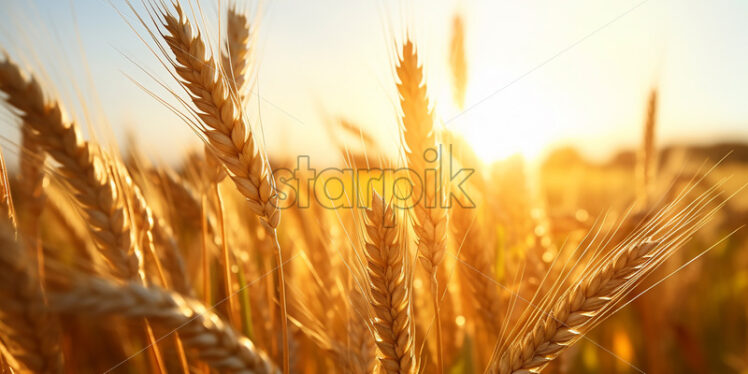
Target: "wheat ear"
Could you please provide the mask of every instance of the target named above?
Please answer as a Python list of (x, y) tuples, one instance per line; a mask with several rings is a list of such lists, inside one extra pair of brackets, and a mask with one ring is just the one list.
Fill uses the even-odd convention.
[(163, 36), (175, 57), (172, 62), (177, 73), (182, 79), (181, 83), (191, 94), (197, 113), (204, 125), (200, 128), (211, 148), (226, 167), (240, 192), (247, 198), (252, 211), (274, 230), (280, 221), (280, 212), (277, 206), (277, 195), (267, 162), (260, 153), (249, 125), (243, 115), (235, 96), (212, 56), (206, 56), (206, 47), (199, 32), (195, 30), (185, 15), (179, 3), (174, 3), (176, 15), (164, 9), (162, 16), (163, 26), (166, 32)]
[(0, 338), (6, 345), (7, 352), (12, 355), (12, 361), (19, 365), (13, 369), (23, 372), (46, 373), (62, 373), (62, 357), (59, 345), (60, 340), (58, 323), (47, 311), (42, 290), (38, 281), (31, 271), (32, 267), (22, 246), (13, 239), (13, 235), (7, 227), (2, 227), (0, 237), (0, 297), (3, 301), (0, 305)]
[(408, 266), (405, 246), (399, 240), (399, 230), (395, 222), (396, 218), (391, 206), (386, 204), (375, 192), (371, 208), (367, 210), (365, 227), (368, 238), (365, 245), (372, 299), (371, 303), (375, 318), (374, 325), (378, 338), (376, 342), (380, 353), (379, 358), (383, 368), (388, 373), (411, 373), (414, 368), (413, 336), (411, 325), (412, 311), (411, 313), (409, 278), (410, 270)]
[(440, 180), (429, 180), (435, 177), (427, 175), (426, 154), (430, 151), (438, 152), (434, 126), (435, 120), (430, 106), (422, 67), (418, 62), (418, 56), (412, 42), (408, 41), (403, 45), (402, 52), (396, 71), (399, 81), (398, 88), (402, 113), (402, 138), (407, 160), (408, 168), (413, 170), (424, 182), (413, 181), (413, 196), (420, 200), (414, 201), (415, 223), (415, 230), (418, 237), (418, 251), (421, 262), (429, 274), (436, 274), (436, 269), (443, 258), (446, 246), (447, 222), (447, 213), (443, 206), (443, 189), (439, 187)]
[(650, 196), (652, 192), (653, 185), (657, 170), (657, 157), (655, 143), (656, 119), (657, 113), (658, 93), (657, 89), (652, 89), (649, 96), (641, 148), (638, 155), (637, 173), (639, 178), (639, 200), (647, 206), (650, 204)]
[(172, 332), (178, 331), (190, 355), (209, 364), (213, 368), (222, 372), (243, 373), (274, 373), (278, 372), (264, 352), (255, 347), (251, 340), (237, 334), (216, 315), (199, 302), (156, 287), (147, 288), (137, 283), (118, 284), (98, 278), (89, 278), (78, 282), (60, 291), (51, 291), (49, 295), (50, 305), (59, 312), (95, 315), (116, 315), (134, 319), (146, 318), (156, 327)]
[(226, 47), (227, 51), (222, 56), (222, 60), (223, 66), (234, 85), (234, 89), (241, 97), (246, 88), (245, 85), (249, 68), (251, 64), (252, 54), (252, 45), (250, 37), (250, 24), (246, 16), (235, 5), (230, 7), (227, 12), (227, 34)]
[(464, 109), (467, 84), (467, 63), (465, 47), (465, 34), (463, 18), (460, 15), (456, 15), (453, 20), (452, 29), (452, 34), (449, 51), (449, 60), (453, 82), (453, 95), (455, 103), (460, 110)]
[(422, 66), (418, 63), (418, 56), (414, 45), (409, 39), (403, 46), (396, 70), (399, 82), (397, 86), (400, 97), (400, 104), (402, 112), (402, 141), (409, 169), (419, 176), (422, 182), (412, 181), (414, 201), (414, 228), (417, 238), (418, 258), (430, 276), (432, 298), (435, 316), (437, 347), (437, 370), (443, 373), (442, 333), (438, 301), (439, 297), (439, 288), (437, 278), (437, 269), (443, 259), (446, 248), (446, 240), (448, 221), (447, 212), (444, 208), (444, 191), (437, 162), (429, 169), (426, 162), (429, 152), (433, 152), (434, 159), (438, 160), (440, 151), (437, 147), (434, 115), (429, 103), (427, 88)]

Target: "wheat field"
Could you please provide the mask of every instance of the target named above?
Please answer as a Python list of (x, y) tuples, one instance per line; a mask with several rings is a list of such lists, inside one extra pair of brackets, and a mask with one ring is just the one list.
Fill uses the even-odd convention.
[[(748, 167), (743, 145), (698, 149), (659, 146), (657, 138), (660, 91), (654, 86), (641, 109), (640, 146), (607, 163), (588, 162), (573, 149), (556, 149), (534, 172), (520, 155), (491, 163), (481, 158), (463, 134), (446, 127), (429, 88), (429, 60), (421, 53), (418, 36), (406, 31), (393, 32), (389, 87), (394, 93), (395, 136), (387, 144), (354, 121), (331, 119), (329, 152), (339, 160), (320, 173), (303, 167), (303, 157), (267, 151), (263, 128), (274, 124), (258, 121), (251, 103), (262, 56), (257, 45), (260, 16), (233, 2), (220, 8), (220, 31), (207, 29), (199, 2), (146, 0), (140, 8), (129, 2), (115, 9), (130, 13), (130, 26), (166, 74), (163, 80), (136, 83), (175, 114), (201, 143), (174, 163), (157, 161), (133, 141), (123, 150), (75, 120), (56, 87), (6, 45), (0, 63), (0, 98), (8, 115), (0, 116), (21, 137), (3, 143), (2, 155), (14, 154), (19, 164), (8, 166), (0, 156), (0, 373), (646, 373), (748, 372), (748, 246), (743, 225), (748, 222), (748, 201), (744, 192)], [(466, 109), (470, 72), (463, 17), (458, 14), (446, 25), (452, 38), (444, 41), (453, 106)], [(153, 93), (161, 85), (168, 88), (165, 96)]]

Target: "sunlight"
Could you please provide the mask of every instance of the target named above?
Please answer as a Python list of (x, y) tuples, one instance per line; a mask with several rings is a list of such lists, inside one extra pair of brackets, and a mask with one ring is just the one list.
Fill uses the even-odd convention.
[(523, 125), (525, 126), (510, 126), (506, 128), (496, 127), (481, 127), (476, 125), (470, 127), (464, 134), (465, 138), (473, 147), (477, 155), (486, 162), (501, 160), (517, 154), (523, 155), (526, 159), (535, 159), (539, 156), (545, 145), (537, 130), (542, 130), (535, 126)]
[(563, 124), (553, 108), (552, 98), (548, 93), (548, 89), (524, 85), (513, 86), (509, 91), (495, 95), (497, 80), (494, 70), (475, 68), (474, 77), (467, 89), (467, 110), (462, 111), (453, 107), (456, 112), (442, 113), (448, 120), (447, 127), (463, 136), (481, 159), (488, 163), (502, 160), (514, 155), (520, 155), (528, 161), (537, 161)]
[(465, 137), (480, 158), (487, 162), (502, 160), (517, 154), (521, 155), (527, 160), (537, 160), (549, 144), (551, 134), (555, 129), (552, 119), (545, 117), (541, 111), (533, 112), (528, 108), (518, 114), (516, 108), (512, 108), (514, 113), (499, 113), (501, 110), (493, 110), (489, 108), (489, 110), (477, 110), (462, 118), (462, 123), (455, 125), (455, 130)]

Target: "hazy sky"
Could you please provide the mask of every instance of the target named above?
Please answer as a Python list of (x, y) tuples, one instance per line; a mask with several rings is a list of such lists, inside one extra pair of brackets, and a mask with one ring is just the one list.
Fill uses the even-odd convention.
[[(441, 118), (446, 121), (460, 113), (451, 103), (447, 50), (453, 14), (458, 11), (465, 16), (470, 81), (467, 96), (469, 111), (446, 125), (464, 133), (487, 159), (519, 150), (531, 153), (550, 144), (574, 143), (588, 154), (606, 156), (618, 148), (638, 143), (648, 92), (652, 84), (661, 87), (658, 134), (660, 142), (689, 141), (748, 140), (748, 0), (550, 1), (358, 1), (324, 0), (320, 1), (273, 0), (264, 2), (259, 41), (259, 76), (253, 108), (255, 124), (260, 117), (270, 150), (321, 155), (327, 144), (322, 122), (342, 117), (355, 121), (387, 143), (395, 144), (394, 82), (390, 71), (395, 40), (406, 23), (412, 29), (428, 72), (429, 89)], [(174, 89), (177, 85), (127, 23), (146, 35), (122, 0), (103, 0), (35, 1), (3, 0), (0, 6), (0, 44), (15, 57), (43, 70), (79, 121), (101, 128), (104, 115), (119, 140), (128, 129), (136, 134), (143, 148), (171, 161), (196, 140), (190, 129), (133, 82), (131, 78), (170, 102), (176, 103), (159, 85), (159, 80)], [(217, 1), (201, 1), (213, 42), (218, 37)], [(16, 130), (8, 115), (0, 115), (0, 134), (16, 140)], [(86, 119), (76, 87), (81, 91), (91, 118)], [(82, 58), (78, 44), (79, 36), (86, 56)], [(157, 76), (158, 82), (140, 69)]]

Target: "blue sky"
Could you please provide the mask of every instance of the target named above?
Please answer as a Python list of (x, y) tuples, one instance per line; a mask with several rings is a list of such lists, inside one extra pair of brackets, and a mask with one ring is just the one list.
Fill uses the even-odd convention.
[[(417, 40), (428, 74), (429, 89), (442, 119), (452, 118), (460, 112), (451, 104), (447, 51), (452, 14), (460, 11), (466, 19), (469, 74), (467, 105), (480, 104), (447, 125), (466, 135), (487, 159), (500, 157), (515, 151), (534, 153), (551, 145), (571, 143), (593, 156), (606, 156), (616, 149), (637, 144), (649, 88), (658, 84), (661, 94), (658, 134), (660, 142), (748, 140), (748, 2), (741, 0), (693, 0), (605, 1), (584, 0), (552, 1), (442, 1), (358, 1), (324, 0), (320, 1), (276, 0), (263, 3), (259, 42), (259, 76), (255, 99), (251, 103), (255, 126), (262, 126), (270, 150), (324, 156), (324, 122), (341, 116), (353, 120), (391, 144), (395, 130), (394, 85), (390, 70), (394, 41), (389, 30), (401, 30), (406, 23)], [(43, 71), (71, 112), (81, 122), (95, 127), (101, 138), (109, 135), (101, 129), (108, 126), (119, 141), (127, 131), (136, 133), (143, 147), (157, 157), (172, 161), (197, 139), (189, 128), (130, 79), (174, 102), (144, 70), (173, 88), (177, 87), (157, 60), (126, 22), (137, 22), (123, 1), (85, 0), (5, 1), (0, 4), (0, 44), (14, 56)], [(201, 1), (212, 38), (217, 38), (217, 1)], [(15, 140), (15, 128), (8, 115), (0, 115), (0, 134)], [(81, 57), (78, 37), (86, 54)]]

